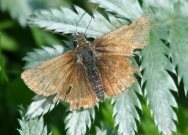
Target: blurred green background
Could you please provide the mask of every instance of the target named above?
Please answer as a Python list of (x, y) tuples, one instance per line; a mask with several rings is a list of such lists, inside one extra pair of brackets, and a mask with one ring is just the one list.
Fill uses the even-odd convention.
[[(0, 62), (1, 66), (0, 71), (0, 135), (13, 135), (18, 134), (19, 125), (17, 120), (20, 116), (18, 111), (19, 105), (23, 105), (25, 108), (31, 103), (31, 99), (35, 94), (28, 89), (20, 78), (20, 75), (23, 70), (24, 63), (21, 59), (25, 56), (26, 52), (30, 51), (35, 48), (45, 45), (61, 44), (63, 38), (59, 35), (56, 35), (38, 28), (30, 27), (26, 24), (28, 15), (34, 11), (34, 10), (41, 9), (57, 8), (62, 5), (71, 8), (71, 4), (76, 4), (84, 8), (87, 8), (83, 1), (66, 1), (56, 0), (52, 1), (48, 0), (37, 0), (39, 1), (30, 0), (30, 6), (29, 11), (21, 8), (25, 7), (19, 3), (25, 4), (18, 0), (0, 0), (0, 6), (1, 10), (0, 13), (0, 39), (1, 44), (0, 57)], [(181, 135), (188, 135), (188, 99), (184, 96), (183, 91), (183, 83), (179, 87), (179, 95), (174, 94), (179, 105), (179, 109), (175, 109), (178, 117), (177, 130), (179, 132), (174, 134)], [(45, 123), (47, 123), (49, 130), (53, 132), (53, 135), (60, 135), (65, 134), (64, 123), (65, 113), (66, 115), (65, 109), (66, 109), (63, 105), (59, 104), (52, 112), (48, 113), (45, 117)], [(146, 104), (142, 98), (143, 97), (139, 97), (142, 102), (143, 106), (143, 112), (140, 111), (141, 121), (138, 125), (139, 129), (138, 130), (139, 134), (146, 135), (155, 135), (159, 134), (152, 118), (149, 110), (146, 106)], [(112, 109), (109, 106), (108, 101), (104, 102), (101, 108), (97, 114), (95, 122), (96, 125), (100, 125), (102, 119), (105, 128), (109, 129), (109, 131), (113, 131)], [(91, 134), (95, 131), (93, 126), (90, 132)]]

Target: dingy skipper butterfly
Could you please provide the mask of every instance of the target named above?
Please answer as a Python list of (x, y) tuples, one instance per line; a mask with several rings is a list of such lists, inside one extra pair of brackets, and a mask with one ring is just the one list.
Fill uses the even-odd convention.
[(84, 34), (78, 34), (74, 36), (74, 40), (76, 44), (76, 48), (56, 57), (46, 61), (39, 65), (38, 67), (25, 70), (21, 75), (21, 77), (29, 88), (36, 93), (40, 95), (46, 96), (55, 95), (55, 100), (62, 100), (69, 103), (71, 110), (76, 110), (82, 108), (88, 108), (94, 106), (97, 102), (105, 99), (106, 97), (118, 95), (121, 92), (125, 90), (132, 85), (135, 81), (133, 74), (138, 70), (132, 66), (131, 62), (128, 57), (134, 55), (133, 49), (140, 49), (145, 47), (147, 43), (150, 29), (150, 23), (149, 16), (144, 16), (133, 22), (131, 25), (125, 25), (119, 28), (96, 39), (92, 42), (87, 40)]

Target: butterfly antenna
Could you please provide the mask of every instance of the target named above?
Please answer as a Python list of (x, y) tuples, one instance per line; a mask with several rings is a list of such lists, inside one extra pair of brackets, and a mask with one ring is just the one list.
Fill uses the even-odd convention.
[(87, 31), (92, 20), (92, 15), (88, 25), (87, 26), (86, 31), (85, 29), (84, 35), (85, 35)]
[(75, 33), (77, 34), (77, 28), (81, 20), (85, 14), (87, 12), (84, 12), (81, 16), (76, 25), (76, 29)]
[(94, 19), (94, 14), (97, 8), (97, 5), (94, 10), (93, 15), (92, 15), (88, 25), (87, 26), (86, 31), (85, 29), (84, 35), (85, 35), (91, 23), (92, 19), (93, 17)]

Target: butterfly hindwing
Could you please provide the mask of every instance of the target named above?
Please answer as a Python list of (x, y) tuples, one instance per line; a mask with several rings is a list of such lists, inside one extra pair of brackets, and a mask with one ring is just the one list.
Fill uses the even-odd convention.
[(148, 34), (150, 30), (150, 21), (149, 16), (144, 16), (140, 18), (132, 23), (131, 25), (127, 26), (128, 25), (123, 26), (116, 30), (106, 34), (96, 39), (93, 43), (96, 47), (96, 49), (98, 52), (105, 53), (109, 55), (118, 55), (129, 56), (133, 55), (133, 50), (136, 49), (142, 48), (147, 44), (148, 38)]
[(71, 104), (70, 105), (71, 110), (75, 110), (81, 108), (81, 107), (86, 108), (93, 106), (96, 102), (96, 99), (86, 79), (82, 65), (78, 65), (75, 60), (75, 55), (74, 51), (70, 51), (61, 55), (46, 61), (37, 67), (36, 68), (28, 69), (23, 72), (21, 76), (24, 81), (28, 87), (36, 93), (40, 95), (46, 96), (55, 95), (55, 99), (60, 100), (64, 100)]
[(129, 59), (123, 56), (114, 55), (110, 55), (110, 56), (105, 54), (101, 54), (100, 59), (100, 61), (98, 61), (98, 67), (100, 72), (104, 87), (105, 93), (109, 96), (114, 96), (118, 94), (124, 90), (129, 87), (135, 82), (135, 78), (133, 75), (136, 71), (137, 73), (137, 69), (133, 67)]
[(84, 108), (88, 108), (95, 105), (96, 103), (96, 98), (91, 88), (90, 82), (88, 80), (86, 76), (86, 74), (83, 66), (81, 65), (77, 65), (74, 70), (73, 73), (74, 74), (70, 80), (69, 84), (75, 84), (73, 85), (72, 85), (70, 90), (70, 94), (67, 95), (66, 100), (66, 101), (70, 103), (71, 109), (71, 110), (75, 110), (82, 107)]

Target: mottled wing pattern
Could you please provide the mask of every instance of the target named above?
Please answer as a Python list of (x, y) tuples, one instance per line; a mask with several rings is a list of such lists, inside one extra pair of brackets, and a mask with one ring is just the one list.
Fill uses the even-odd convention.
[(131, 62), (128, 57), (129, 56), (133, 55), (133, 50), (138, 48), (142, 48), (147, 44), (149, 31), (150, 29), (150, 23), (149, 18), (148, 16), (144, 16), (132, 23), (131, 25), (127, 26), (120, 27), (120, 28), (105, 35), (95, 40), (94, 40), (93, 44), (95, 45), (96, 50), (99, 54), (98, 61), (97, 61), (102, 80), (105, 88), (105, 93), (109, 96), (114, 96), (129, 87), (135, 82), (134, 74), (138, 70), (132, 66)]
[(122, 91), (129, 87), (135, 82), (135, 78), (133, 75), (133, 73), (137, 72), (137, 69), (132, 66), (131, 61), (127, 58), (123, 56), (115, 55), (111, 55), (101, 54), (100, 59), (100, 60), (98, 63), (98, 67), (101, 74), (101, 77), (103, 82), (105, 93), (109, 96), (114, 96), (118, 94)]
[(133, 50), (136, 49), (142, 48), (147, 44), (148, 38), (148, 34), (150, 30), (150, 21), (149, 16), (144, 16), (140, 18), (132, 23), (131, 25), (127, 26), (128, 25), (123, 26), (116, 30), (106, 34), (101, 37), (97, 38), (93, 43), (96, 47), (96, 49), (98, 52), (105, 53), (109, 55), (119, 55), (128, 56), (133, 55)]
[(27, 86), (36, 93), (40, 95), (46, 96), (55, 95), (56, 93), (55, 99), (58, 100), (62, 100), (66, 101), (71, 104), (70, 105), (71, 110), (75, 110), (81, 108), (81, 107), (86, 108), (93, 106), (96, 102), (96, 99), (89, 85), (85, 76), (85, 73), (83, 73), (83, 66), (76, 64), (75, 59), (75, 55), (74, 51), (69, 51), (64, 54), (51, 59), (43, 63), (37, 67), (35, 68), (25, 70), (22, 74), (21, 77), (24, 81)]
[[(70, 84), (74, 84), (71, 87), (70, 94), (68, 94), (65, 100), (66, 101), (70, 103), (71, 109), (72, 110), (77, 110), (77, 109), (82, 107), (84, 108), (88, 108), (94, 106), (96, 103), (97, 102), (95, 94), (94, 94), (89, 81), (86, 76), (86, 74), (83, 65), (78, 65), (78, 64), (74, 67), (74, 71), (72, 71), (72, 75), (69, 82)], [(61, 94), (60, 97), (62, 97)]]

